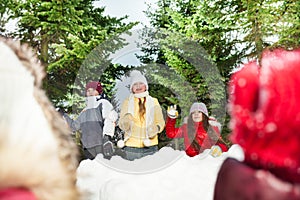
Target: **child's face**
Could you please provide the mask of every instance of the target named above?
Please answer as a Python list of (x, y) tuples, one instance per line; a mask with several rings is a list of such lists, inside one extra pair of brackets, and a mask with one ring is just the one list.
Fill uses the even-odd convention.
[(203, 119), (203, 113), (199, 111), (196, 111), (192, 113), (192, 118), (194, 122), (201, 122)]
[(145, 84), (141, 82), (136, 82), (138, 83), (134, 83), (132, 87), (132, 92), (135, 94), (141, 93), (146, 91), (146, 85)]
[(93, 88), (88, 88), (87, 92), (86, 90), (86, 95), (87, 97), (91, 96), (95, 96), (99, 95), (99, 92)]

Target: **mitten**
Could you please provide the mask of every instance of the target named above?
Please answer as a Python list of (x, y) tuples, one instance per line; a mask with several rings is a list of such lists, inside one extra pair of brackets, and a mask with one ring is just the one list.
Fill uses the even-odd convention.
[(147, 133), (149, 138), (153, 138), (158, 134), (159, 130), (159, 126), (158, 126), (153, 123), (151, 125), (147, 127)]
[(119, 127), (126, 132), (129, 132), (130, 131), (133, 119), (133, 118), (132, 114), (128, 113), (124, 115), (125, 116), (121, 118), (119, 123)]
[(222, 153), (222, 149), (217, 145), (213, 145), (211, 148), (210, 153), (211, 156), (215, 157), (219, 157)]
[(111, 141), (111, 136), (107, 135), (104, 135), (103, 142), (103, 152), (104, 158), (109, 159), (113, 156), (114, 150), (113, 143)]
[(175, 105), (171, 106), (168, 106), (167, 113), (167, 114), (170, 118), (174, 119), (178, 117), (178, 111), (176, 110), (177, 108), (177, 106)]

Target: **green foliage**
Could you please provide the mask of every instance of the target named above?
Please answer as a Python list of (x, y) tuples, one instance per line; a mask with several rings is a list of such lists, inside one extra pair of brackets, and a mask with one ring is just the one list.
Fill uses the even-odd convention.
[[(205, 102), (209, 107), (210, 112), (217, 109), (222, 113), (226, 110), (226, 86), (229, 80), (232, 70), (242, 62), (252, 59), (260, 59), (262, 51), (266, 48), (271, 48), (282, 47), (288, 49), (299, 47), (300, 38), (299, 17), (299, 1), (292, 0), (264, 0), (260, 1), (250, 0), (232, 0), (228, 1), (216, 0), (159, 0), (157, 4), (158, 8), (154, 11), (149, 9), (146, 13), (151, 20), (152, 26), (158, 30), (154, 31), (144, 31), (144, 37), (155, 38), (152, 42), (149, 40), (142, 45), (145, 53), (140, 59), (145, 63), (150, 63), (154, 62), (167, 67), (170, 74), (176, 74), (176, 76), (170, 75), (168, 73), (160, 75), (153, 75), (153, 78), (160, 82), (164, 87), (172, 89), (172, 95), (165, 93), (167, 96), (162, 95), (159, 99), (167, 99), (166, 104), (178, 104), (182, 110), (182, 114), (186, 114), (186, 111), (192, 102), (196, 100)], [(226, 113), (223, 126), (223, 135), (227, 135), (230, 131), (227, 125), (229, 118), (228, 114)], [(158, 32), (168, 33), (159, 38), (154, 36)], [(220, 113), (216, 112), (215, 117), (220, 121)], [(188, 50), (188, 42), (193, 45)]]
[[(1, 9), (0, 11), (10, 19), (17, 20), (18, 29), (7, 34), (10, 36), (19, 39), (23, 42), (29, 43), (37, 52), (39, 58), (46, 68), (47, 76), (44, 82), (44, 86), (48, 95), (54, 104), (63, 106), (63, 102), (74, 102), (69, 98), (73, 97), (74, 82), (77, 77), (83, 62), (93, 49), (107, 40), (133, 27), (137, 23), (130, 23), (126, 24), (121, 21), (126, 17), (120, 18), (109, 17), (104, 15), (104, 8), (95, 8), (92, 0), (85, 1), (79, 0), (66, 1), (62, 0), (57, 1), (35, 0), (18, 1), (12, 0), (8, 0), (1, 3), (6, 6), (7, 10)], [(114, 73), (114, 71), (121, 69), (113, 66), (108, 59), (108, 56), (103, 56), (106, 68), (109, 68), (107, 73), (103, 75), (109, 81), (103, 85), (107, 86), (106, 91), (110, 96), (112, 95), (113, 81), (120, 72)], [(122, 40), (118, 40), (111, 50), (111, 54), (123, 45)], [(100, 74), (95, 77), (95, 81), (100, 79)], [(97, 62), (93, 64), (93, 67), (98, 67)], [(85, 83), (88, 80), (80, 80)]]
[[(201, 101), (207, 104), (210, 113), (223, 123), (223, 135), (228, 135), (230, 131), (227, 125), (229, 118), (228, 114), (224, 117), (226, 109), (226, 89), (232, 70), (241, 63), (250, 59), (260, 59), (261, 54), (264, 49), (281, 47), (291, 49), (299, 47), (300, 43), (300, 2), (296, 0), (231, 0), (227, 1), (219, 0), (158, 0), (156, 11), (150, 8), (146, 13), (150, 19), (153, 29), (146, 29), (141, 32), (141, 36), (144, 40), (140, 47), (145, 55), (139, 57), (144, 66), (142, 68), (151, 80), (150, 94), (158, 99), (165, 110), (170, 104), (178, 104), (182, 118), (178, 120), (179, 125), (187, 114), (190, 106), (194, 101)], [(114, 18), (104, 15), (104, 8), (95, 8), (92, 0), (55, 1), (51, 0), (3, 0), (0, 4), (0, 31), (2, 35), (10, 36), (30, 44), (37, 52), (40, 59), (46, 67), (47, 75), (44, 85), (48, 95), (54, 104), (69, 107), (82, 101), (82, 94), (85, 83), (90, 80), (102, 80), (105, 91), (109, 97), (113, 97), (115, 80), (130, 70), (132, 66), (123, 66), (119, 64), (112, 65), (109, 55), (123, 47), (126, 43), (119, 35), (133, 27), (136, 23), (123, 23), (124, 18)], [(19, 28), (10, 32), (4, 28), (9, 20), (17, 20)]]

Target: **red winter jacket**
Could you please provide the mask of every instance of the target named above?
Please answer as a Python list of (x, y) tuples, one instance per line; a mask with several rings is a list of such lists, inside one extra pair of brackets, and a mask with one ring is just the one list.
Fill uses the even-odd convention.
[[(197, 130), (196, 136), (195, 136), (197, 141), (201, 147), (199, 151), (191, 146), (191, 141), (189, 141), (187, 130), (187, 123), (183, 124), (182, 126), (177, 128), (175, 127), (176, 121), (176, 119), (172, 119), (168, 117), (167, 119), (166, 126), (166, 135), (170, 138), (184, 138), (184, 142), (186, 154), (191, 157), (195, 156), (202, 152), (206, 149), (210, 149), (213, 145), (219, 145), (223, 152), (228, 150), (227, 146), (224, 144), (218, 141), (214, 141), (210, 138), (209, 138), (207, 133), (204, 129), (202, 122), (198, 122), (194, 123), (195, 125), (195, 130)], [(216, 126), (212, 126), (215, 131), (218, 135), (220, 135), (219, 128)]]

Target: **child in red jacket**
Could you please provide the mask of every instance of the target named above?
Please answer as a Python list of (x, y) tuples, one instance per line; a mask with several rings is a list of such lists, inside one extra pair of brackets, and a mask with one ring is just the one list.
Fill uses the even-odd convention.
[(180, 127), (175, 127), (177, 115), (176, 107), (172, 107), (168, 111), (168, 116), (166, 124), (166, 135), (170, 138), (184, 138), (184, 142), (186, 154), (191, 157), (195, 156), (207, 149), (214, 147), (212, 150), (212, 155), (216, 156), (223, 152), (228, 150), (226, 144), (223, 140), (220, 135), (220, 124), (214, 120), (209, 118), (207, 109), (204, 103), (195, 103), (191, 106), (187, 122)]

